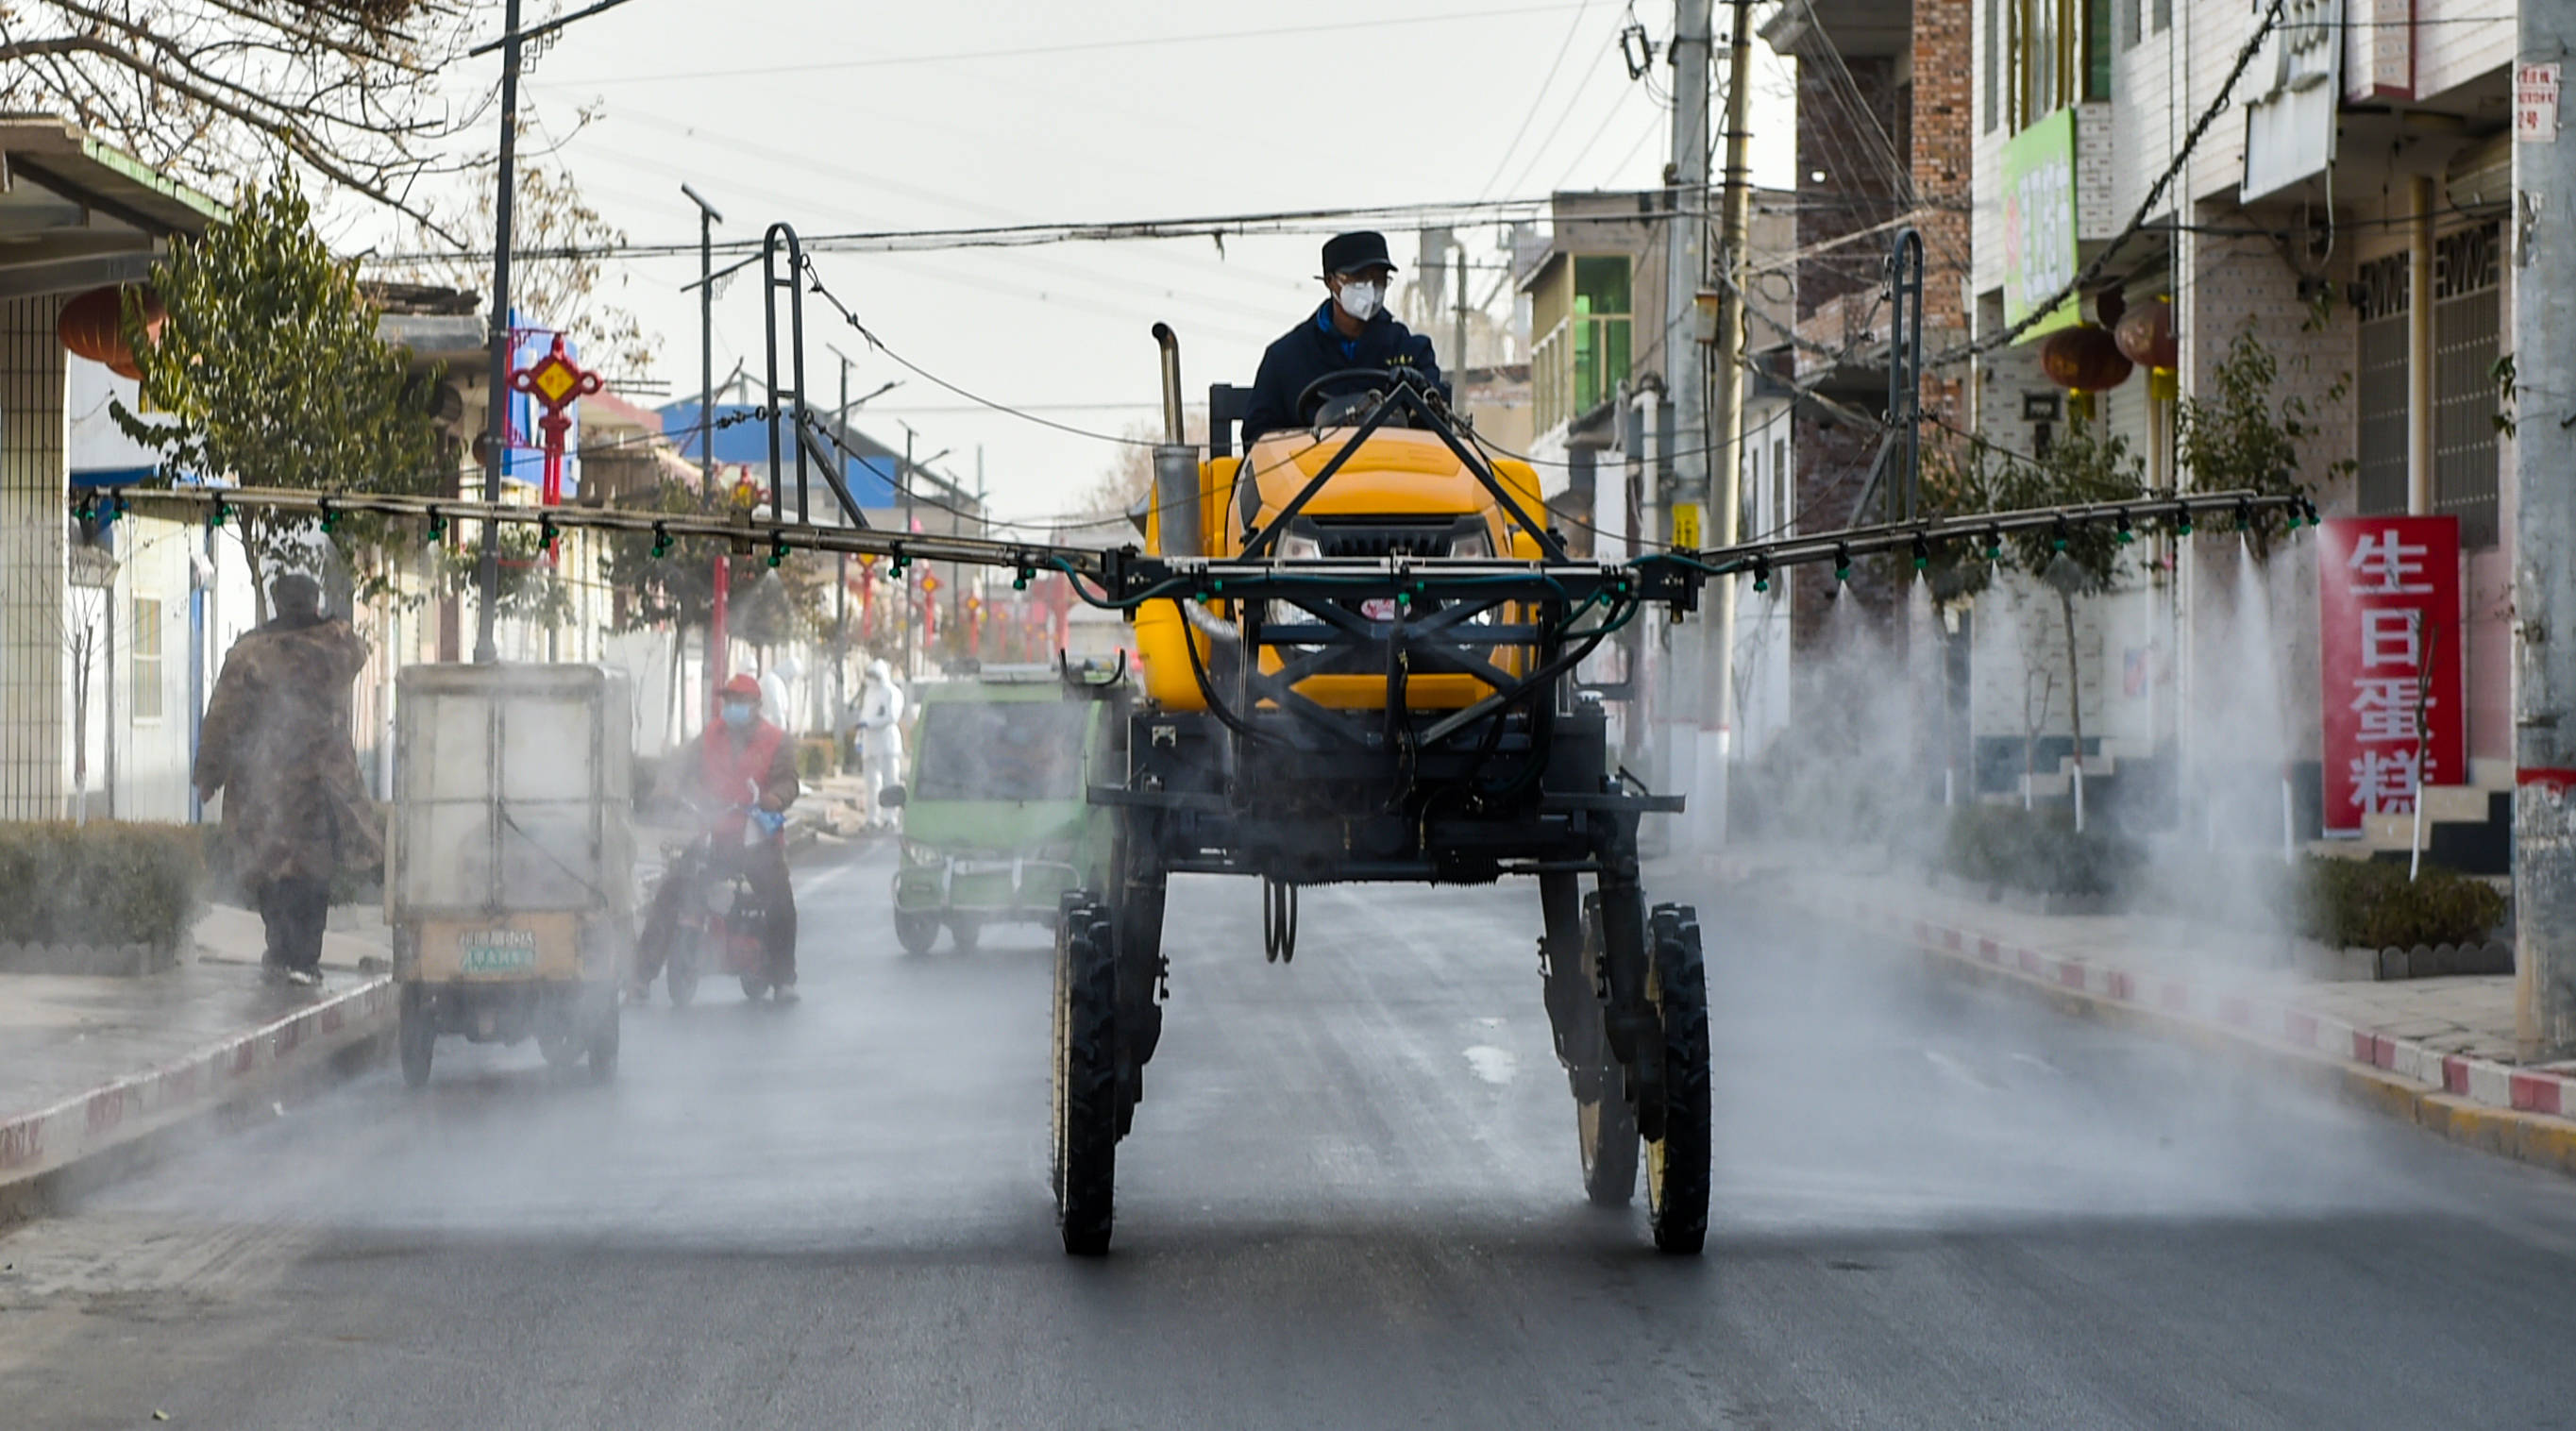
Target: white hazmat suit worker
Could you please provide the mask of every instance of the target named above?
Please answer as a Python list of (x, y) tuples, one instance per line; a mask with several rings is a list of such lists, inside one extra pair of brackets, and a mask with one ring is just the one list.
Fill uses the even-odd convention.
[(871, 661), (864, 680), (858, 723), (862, 742), (862, 774), (866, 792), (865, 807), (869, 828), (886, 828), (896, 823), (896, 814), (879, 803), (880, 792), (903, 779), (904, 753), (902, 730), (906, 699), (884, 659)]
[(792, 731), (798, 727), (789, 718), (791, 699), (790, 683), (802, 676), (801, 665), (791, 656), (781, 656), (759, 679), (761, 694), (761, 718), (783, 730)]

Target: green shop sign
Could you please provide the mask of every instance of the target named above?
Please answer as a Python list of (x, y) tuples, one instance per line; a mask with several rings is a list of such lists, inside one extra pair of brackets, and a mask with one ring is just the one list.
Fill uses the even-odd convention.
[[(2075, 113), (2072, 107), (2057, 110), (2009, 139), (2001, 157), (2004, 259), (2004, 314), (2007, 324), (2017, 324), (2052, 299), (2075, 279), (2079, 262), (2075, 199)], [(2024, 341), (2079, 322), (2079, 303), (2072, 294), (2021, 334)]]

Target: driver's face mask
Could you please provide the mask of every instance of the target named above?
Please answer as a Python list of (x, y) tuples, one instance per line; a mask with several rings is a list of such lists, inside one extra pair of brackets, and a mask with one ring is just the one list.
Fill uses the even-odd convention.
[(1345, 278), (1336, 290), (1335, 297), (1341, 308), (1357, 321), (1366, 322), (1379, 311), (1384, 295), (1383, 284), (1376, 282)]

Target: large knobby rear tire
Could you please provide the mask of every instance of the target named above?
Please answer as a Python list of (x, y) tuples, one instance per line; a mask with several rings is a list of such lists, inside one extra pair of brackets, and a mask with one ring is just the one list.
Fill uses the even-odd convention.
[(1115, 958), (1109, 916), (1099, 905), (1085, 901), (1068, 903), (1057, 948), (1054, 1015), (1054, 1187), (1063, 1246), (1073, 1256), (1099, 1256), (1107, 1251), (1112, 1230), (1118, 1113)]
[(425, 993), (416, 983), (402, 987), (398, 1009), (397, 1039), (400, 1065), (406, 1086), (415, 1089), (425, 1086), (430, 1076), (436, 1035)]
[(1655, 1247), (1666, 1254), (1698, 1255), (1704, 1248), (1710, 1198), (1711, 1162), (1710, 1047), (1706, 982), (1698, 921), (1690, 905), (1656, 906), (1650, 920), (1651, 956), (1649, 996), (1657, 1012), (1662, 1034), (1664, 1113), (1661, 1139), (1646, 1145), (1649, 1216)]

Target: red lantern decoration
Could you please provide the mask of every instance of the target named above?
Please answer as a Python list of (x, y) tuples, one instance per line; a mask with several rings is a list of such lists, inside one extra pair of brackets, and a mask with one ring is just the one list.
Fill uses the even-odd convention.
[[(139, 379), (140, 373), (123, 333), (123, 286), (106, 286), (83, 293), (65, 303), (58, 318), (58, 338), (66, 349), (76, 355), (103, 364), (123, 376)], [(150, 288), (140, 288), (142, 316), (147, 335), (157, 339), (167, 312)]]
[(2160, 297), (2137, 307), (2124, 315), (2113, 332), (2120, 353), (2135, 364), (2153, 369), (2173, 370), (2178, 361), (2178, 344), (2169, 300)]
[(2042, 368), (2049, 380), (2062, 387), (2084, 392), (2098, 392), (2119, 386), (2131, 375), (2134, 364), (2121, 352), (2110, 331), (2090, 325), (2058, 330), (2043, 341), (2040, 354)]

